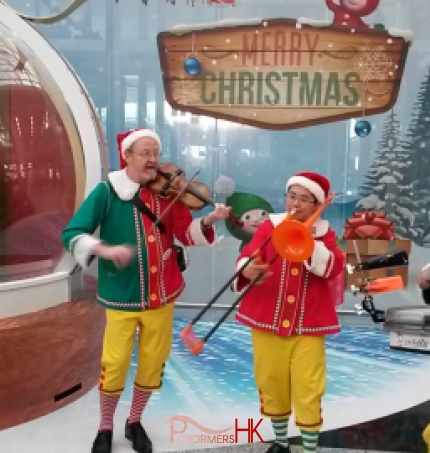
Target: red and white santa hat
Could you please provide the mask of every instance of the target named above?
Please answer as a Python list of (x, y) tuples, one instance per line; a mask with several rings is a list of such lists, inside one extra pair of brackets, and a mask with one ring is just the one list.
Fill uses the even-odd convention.
[(117, 141), (120, 158), (120, 167), (125, 169), (126, 163), (124, 159), (124, 154), (126, 150), (130, 149), (135, 142), (141, 138), (148, 137), (154, 139), (158, 143), (160, 152), (161, 152), (161, 140), (159, 136), (155, 131), (148, 129), (135, 129), (128, 131), (124, 132), (117, 135)]
[(311, 172), (301, 172), (291, 177), (287, 182), (286, 187), (287, 192), (292, 185), (299, 185), (310, 191), (320, 203), (324, 202), (328, 195), (330, 190), (330, 184), (329, 180), (325, 177), (319, 174)]

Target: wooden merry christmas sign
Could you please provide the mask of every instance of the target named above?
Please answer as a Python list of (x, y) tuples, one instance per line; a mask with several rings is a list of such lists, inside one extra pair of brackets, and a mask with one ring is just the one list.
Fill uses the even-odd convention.
[(408, 33), (397, 30), (377, 30), (364, 27), (355, 29), (350, 27), (306, 20), (272, 19), (242, 22), (222, 21), (211, 24), (177, 27), (158, 35), (158, 48), (167, 102), (175, 109), (269, 129), (290, 129), (380, 113), (389, 110), (396, 102), (411, 38)]

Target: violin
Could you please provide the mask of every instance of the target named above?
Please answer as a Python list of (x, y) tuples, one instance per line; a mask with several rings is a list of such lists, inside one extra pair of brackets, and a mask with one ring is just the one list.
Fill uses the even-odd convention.
[[(185, 173), (180, 167), (172, 163), (167, 162), (159, 164), (157, 171), (157, 178), (149, 182), (147, 185), (149, 189), (163, 197), (179, 196), (177, 200), (181, 202), (191, 210), (199, 210), (208, 205), (215, 206), (215, 202), (210, 196), (210, 188), (205, 184), (194, 180), (190, 181), (185, 178)], [(234, 225), (242, 227), (244, 223), (230, 211), (229, 219)]]

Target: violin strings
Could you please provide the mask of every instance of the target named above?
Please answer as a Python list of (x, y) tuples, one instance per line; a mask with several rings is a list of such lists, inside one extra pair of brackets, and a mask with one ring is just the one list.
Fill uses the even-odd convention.
[(171, 209), (175, 202), (179, 199), (181, 195), (183, 195), (192, 181), (194, 181), (200, 172), (200, 170), (197, 170), (194, 174), (188, 181), (186, 185), (180, 190), (178, 192), (173, 199), (159, 216), (155, 222), (151, 225), (151, 227), (154, 231), (157, 226), (161, 221), (169, 210)]

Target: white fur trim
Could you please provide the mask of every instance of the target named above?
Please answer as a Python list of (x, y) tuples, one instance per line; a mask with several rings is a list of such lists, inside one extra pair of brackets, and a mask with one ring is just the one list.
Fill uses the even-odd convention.
[(115, 171), (109, 173), (108, 178), (113, 188), (120, 199), (124, 201), (128, 201), (132, 199), (135, 194), (139, 189), (140, 185), (129, 178), (126, 172), (126, 168), (121, 170)]
[(423, 271), (429, 268), (430, 267), (430, 263), (427, 264), (420, 270)]
[(134, 131), (130, 134), (122, 141), (121, 146), (121, 153), (123, 157), (126, 150), (130, 149), (135, 142), (141, 138), (148, 137), (154, 139), (158, 143), (159, 147), (159, 151), (161, 152), (161, 142), (160, 138), (156, 132), (148, 129), (138, 130)]
[[(324, 219), (318, 218), (314, 223), (311, 230), (312, 234), (314, 238), (318, 238), (324, 236), (328, 232), (329, 226), (329, 222)], [(286, 213), (278, 214), (269, 214), (269, 217), (275, 228), (277, 226), (286, 218), (287, 214)]]
[(314, 223), (312, 227), (312, 234), (314, 238), (318, 238), (323, 236), (328, 233), (329, 227), (329, 223), (328, 221), (324, 219), (318, 218)]
[(75, 237), (70, 245), (71, 252), (73, 256), (76, 261), (83, 269), (87, 269), (90, 263), (89, 260), (92, 255), (92, 251), (95, 246), (101, 243), (101, 241), (92, 236), (87, 234), (83, 234)]
[(315, 241), (314, 250), (312, 254), (310, 264), (306, 261), (302, 262), (309, 271), (318, 276), (323, 277), (326, 275), (326, 272), (330, 258), (332, 258), (332, 253), (328, 250), (323, 242), (319, 241)]
[[(231, 287), (232, 291), (237, 292), (242, 292), (246, 287), (240, 290), (238, 288), (238, 283), (239, 277), (235, 278), (231, 285)], [(236, 265), (236, 272), (249, 260), (248, 256), (247, 258), (243, 258), (238, 261)]]
[[(216, 237), (214, 241), (210, 243), (206, 238), (202, 231), (201, 226), (201, 218), (197, 218), (193, 220), (189, 226), (188, 231), (190, 236), (193, 243), (193, 245), (200, 246), (206, 246), (212, 244), (216, 242)], [(216, 236), (216, 232), (215, 231), (215, 236)]]
[(321, 203), (325, 201), (325, 195), (323, 189), (315, 182), (305, 177), (301, 176), (292, 176), (288, 181), (286, 187), (287, 192), (289, 187), (293, 185), (299, 185), (310, 191), (315, 197)]
[(330, 255), (328, 264), (326, 270), (325, 274), (323, 276), (324, 278), (328, 278), (331, 274), (333, 270), (334, 264), (335, 264), (334, 255), (332, 251), (329, 251)]

